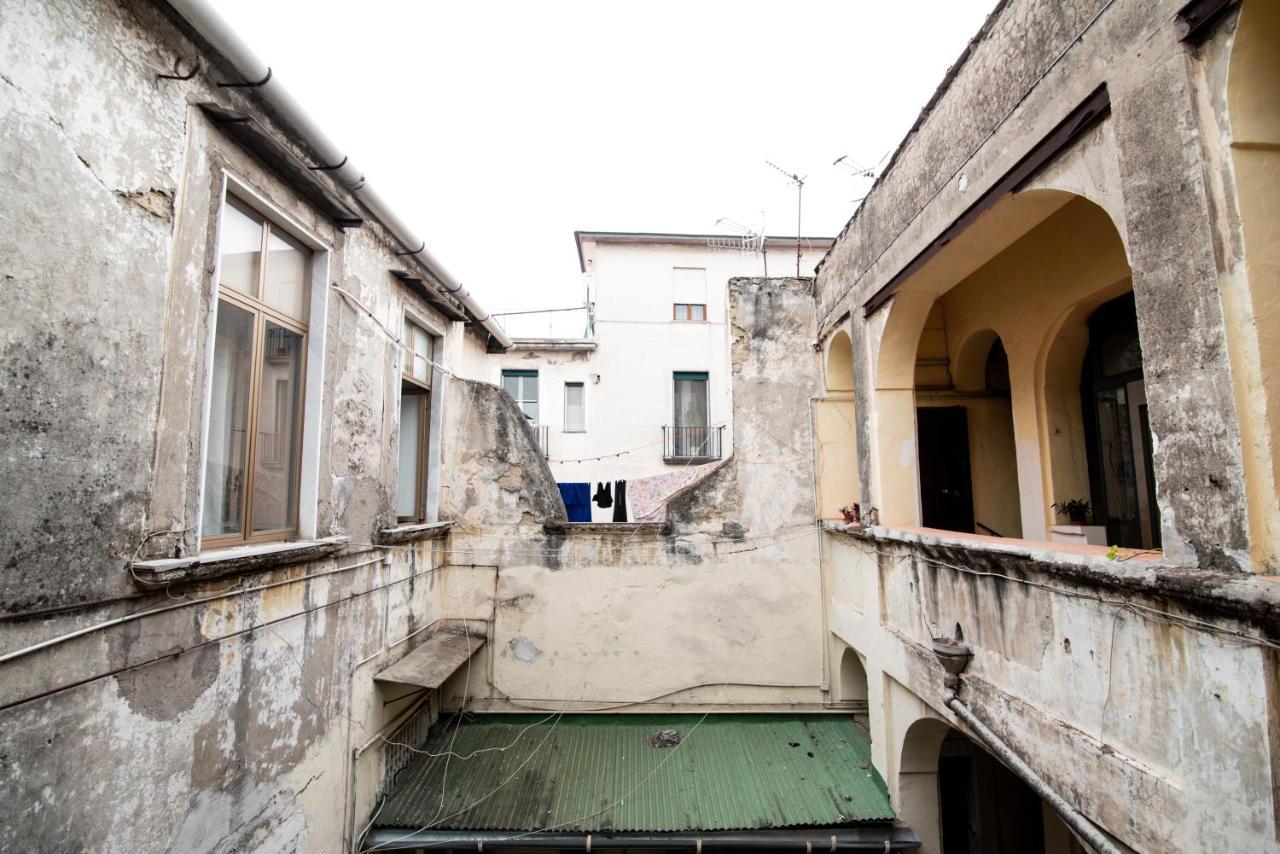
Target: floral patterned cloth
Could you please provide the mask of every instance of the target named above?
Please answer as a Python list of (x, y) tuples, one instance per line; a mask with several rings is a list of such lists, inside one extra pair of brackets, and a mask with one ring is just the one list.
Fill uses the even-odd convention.
[(630, 508), (632, 521), (643, 522), (660, 521), (665, 510), (666, 502), (678, 492), (707, 476), (725, 461), (695, 466), (681, 467), (659, 475), (641, 478), (635, 478), (627, 480), (627, 497)]

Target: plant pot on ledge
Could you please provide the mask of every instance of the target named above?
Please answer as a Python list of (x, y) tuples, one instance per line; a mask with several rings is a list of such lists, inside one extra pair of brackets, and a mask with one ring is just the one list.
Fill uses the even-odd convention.
[(1069, 499), (1064, 501), (1055, 502), (1051, 507), (1061, 516), (1065, 516), (1071, 525), (1083, 526), (1088, 524), (1091, 510), (1091, 503), (1086, 499)]

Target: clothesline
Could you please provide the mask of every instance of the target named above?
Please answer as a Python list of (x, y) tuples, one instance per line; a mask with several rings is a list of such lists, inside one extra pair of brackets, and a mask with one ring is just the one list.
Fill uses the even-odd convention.
[[(664, 440), (660, 439), (617, 452), (583, 458), (570, 458), (558, 459), (548, 458), (546, 462), (561, 464), (595, 461), (620, 457), (656, 445), (662, 444)], [(728, 422), (721, 422), (714, 424), (705, 425), (705, 428), (700, 425), (698, 429), (710, 429), (726, 426)]]

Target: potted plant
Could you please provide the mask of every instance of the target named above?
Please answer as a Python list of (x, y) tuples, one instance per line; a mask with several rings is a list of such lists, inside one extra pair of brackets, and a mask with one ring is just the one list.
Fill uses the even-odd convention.
[(1086, 499), (1071, 499), (1063, 501), (1056, 502), (1052, 506), (1058, 514), (1066, 516), (1070, 523), (1074, 525), (1086, 525), (1091, 511), (1091, 503)]

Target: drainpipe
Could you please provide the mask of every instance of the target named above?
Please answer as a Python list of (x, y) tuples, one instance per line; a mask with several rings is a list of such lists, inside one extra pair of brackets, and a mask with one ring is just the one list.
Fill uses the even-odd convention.
[(1048, 804), (1073, 831), (1099, 854), (1124, 854), (1121, 850), (1088, 819), (1052, 788), (1002, 739), (985, 725), (957, 696), (960, 686), (960, 676), (973, 655), (962, 639), (943, 638), (933, 640), (933, 652), (947, 672), (945, 683), (949, 690), (944, 699), (945, 704), (996, 756), (1001, 762), (1019, 777)]
[(292, 130), (320, 161), (317, 165), (331, 174), (338, 183), (359, 200), (407, 251), (404, 257), (415, 257), (440, 283), (445, 291), (459, 300), (474, 320), (484, 328), (493, 344), (503, 349), (511, 348), (512, 341), (493, 319), (430, 252), (421, 238), (417, 237), (366, 181), (364, 175), (301, 107), (273, 75), (272, 69), (260, 60), (218, 14), (207, 0), (168, 0), (170, 6), (232, 66), (241, 77), (278, 115), (287, 129)]

